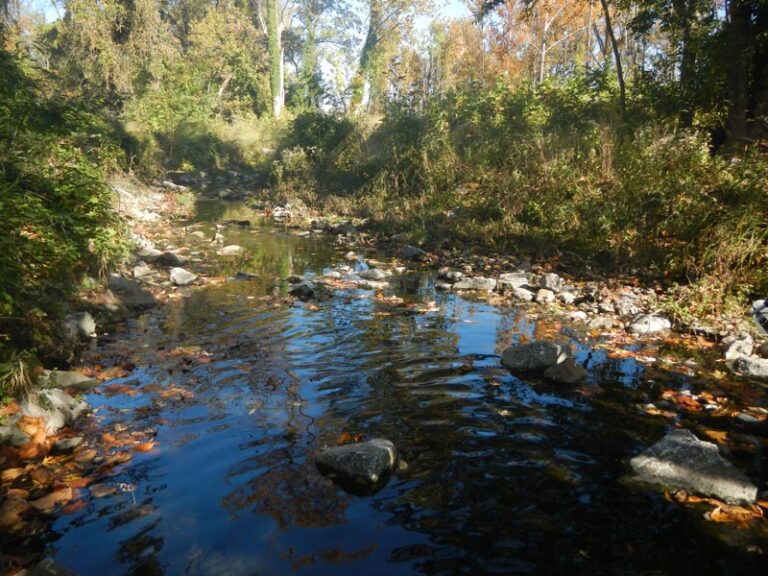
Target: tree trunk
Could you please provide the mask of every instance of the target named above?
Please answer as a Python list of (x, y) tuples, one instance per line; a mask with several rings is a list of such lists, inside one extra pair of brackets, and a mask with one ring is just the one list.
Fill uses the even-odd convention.
[(726, 122), (726, 132), (728, 144), (733, 146), (744, 140), (747, 135), (747, 120), (749, 96), (749, 67), (748, 50), (750, 43), (750, 22), (751, 12), (746, 2), (742, 0), (733, 0), (730, 4), (730, 19), (726, 36), (727, 48), (730, 56), (727, 74), (728, 92), (728, 112)]
[(281, 30), (280, 19), (278, 13), (277, 0), (266, 0), (266, 19), (270, 77), (270, 85), (272, 100), (272, 110), (274, 118), (280, 118), (284, 105), (284, 76), (283, 53), (281, 38)]
[(368, 30), (361, 54), (358, 69), (351, 83), (351, 95), (350, 108), (353, 113), (358, 113), (366, 104), (366, 84), (368, 88), (368, 95), (370, 101), (378, 96), (375, 92), (374, 86), (375, 80), (373, 76), (377, 73), (376, 54), (380, 39), (380, 29), (383, 16), (382, 0), (370, 0), (369, 24)]
[(619, 47), (615, 35), (611, 21), (608, 0), (600, 0), (604, 15), (606, 26), (606, 30), (612, 46), (620, 92), (620, 102), (619, 102), (622, 118), (626, 118), (626, 89), (621, 58)]

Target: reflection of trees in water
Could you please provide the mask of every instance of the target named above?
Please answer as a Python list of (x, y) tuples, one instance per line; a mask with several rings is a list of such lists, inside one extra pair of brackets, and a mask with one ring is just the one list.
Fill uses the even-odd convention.
[(320, 475), (311, 461), (294, 462), (291, 449), (273, 451), (258, 460), (267, 471), (250, 479), (222, 499), (222, 505), (234, 518), (247, 511), (259, 514), (266, 514), (273, 518), (282, 531), (294, 527), (315, 528), (341, 524), (345, 516), (347, 505), (346, 498), (339, 495), (338, 490), (331, 482)]

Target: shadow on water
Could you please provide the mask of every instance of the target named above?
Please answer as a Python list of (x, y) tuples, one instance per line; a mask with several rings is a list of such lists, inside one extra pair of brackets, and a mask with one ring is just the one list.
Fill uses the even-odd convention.
[[(280, 280), (289, 274), (320, 275), (340, 259), (329, 239), (302, 239), (255, 221), (251, 229), (225, 229), (226, 240), (247, 248), (243, 265), (257, 278), (205, 287), (181, 301), (132, 323), (126, 336), (104, 344), (104, 352), (128, 354), (138, 368), (122, 380), (145, 391), (137, 396), (90, 396), (106, 426), (120, 424), (157, 430), (158, 449), (140, 455), (105, 482), (123, 488), (108, 497), (89, 499), (87, 507), (56, 522), (50, 547), (59, 562), (81, 574), (449, 574), (749, 574), (762, 566), (767, 539), (763, 529), (742, 530), (705, 523), (699, 510), (689, 510), (622, 481), (630, 457), (663, 435), (664, 423), (632, 409), (643, 396), (643, 367), (632, 359), (614, 359), (567, 336), (567, 326), (556, 337), (573, 346), (577, 359), (590, 369), (590, 381), (576, 388), (517, 378), (499, 367), (499, 353), (509, 342), (542, 336), (544, 324), (520, 308), (499, 308), (451, 294), (435, 294), (429, 274), (413, 271), (393, 280), (393, 292), (415, 301), (436, 300), (439, 311), (424, 314), (398, 313), (360, 289), (339, 290), (313, 303), (288, 306), (280, 301), (288, 289)], [(344, 493), (315, 470), (312, 456), (325, 445), (334, 445), (342, 432), (391, 438), (409, 465), (372, 497), (355, 497)], [(210, 221), (243, 217), (242, 208), (216, 207), (195, 225), (212, 233)], [(169, 361), (167, 353), (181, 347), (198, 347), (209, 355), (204, 363)], [(175, 388), (186, 391), (177, 398), (161, 393)]]

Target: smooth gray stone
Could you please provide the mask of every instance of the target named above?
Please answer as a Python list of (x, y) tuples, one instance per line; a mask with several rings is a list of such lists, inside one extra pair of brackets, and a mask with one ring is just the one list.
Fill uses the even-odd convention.
[(563, 362), (570, 357), (564, 347), (553, 342), (545, 341), (535, 341), (530, 343), (513, 345), (503, 351), (501, 363), (504, 367), (513, 372), (521, 372), (545, 370)]
[(406, 245), (401, 248), (399, 255), (402, 260), (408, 260), (423, 261), (427, 259), (427, 255), (425, 251), (420, 248), (408, 245)]
[(732, 363), (732, 368), (743, 375), (752, 378), (760, 380), (768, 381), (768, 359), (749, 357), (739, 357)]
[(100, 380), (95, 378), (91, 378), (77, 372), (71, 371), (61, 371), (55, 370), (53, 371), (46, 371), (45, 376), (49, 385), (58, 388), (72, 388), (81, 391), (89, 390), (99, 385)]
[(357, 490), (363, 491), (380, 488), (382, 484), (395, 469), (398, 461), (398, 452), (393, 443), (388, 440), (379, 438), (362, 443), (351, 444), (327, 449), (321, 452), (316, 458), (316, 465), (320, 472), (337, 482), (342, 488), (353, 493)]
[(671, 328), (671, 322), (666, 318), (655, 315), (641, 315), (633, 320), (629, 327), (629, 332), (636, 335), (641, 335), (666, 331)]
[(28, 396), (21, 403), (21, 414), (32, 417), (41, 417), (45, 420), (47, 433), (54, 433), (66, 425), (72, 424), (80, 415), (88, 409), (88, 403), (77, 400), (61, 389), (48, 389)]
[(243, 249), (241, 246), (232, 244), (234, 245), (229, 245), (225, 246), (217, 251), (217, 255), (222, 256), (232, 256), (239, 255), (243, 253)]
[(170, 280), (174, 285), (183, 287), (190, 285), (195, 282), (198, 278), (198, 276), (182, 268), (176, 267), (171, 268), (169, 275)]
[(144, 289), (137, 281), (119, 277), (112, 277), (109, 281), (109, 289), (119, 298), (123, 305), (129, 309), (136, 311), (145, 310), (157, 306), (158, 302), (152, 294)]
[(498, 278), (497, 283), (500, 291), (513, 290), (517, 288), (522, 288), (529, 285), (529, 277), (527, 273), (523, 272), (502, 273)]
[(584, 367), (577, 363), (571, 358), (567, 358), (566, 360), (549, 368), (544, 371), (545, 378), (554, 382), (570, 385), (574, 385), (584, 380), (588, 376), (588, 372)]
[(461, 280), (453, 285), (453, 289), (458, 291), (465, 290), (488, 291), (488, 292), (493, 291), (496, 287), (497, 282), (494, 278), (478, 277), (466, 278)]
[(539, 287), (550, 291), (556, 293), (561, 291), (564, 287), (565, 283), (563, 279), (558, 275), (554, 273), (547, 273), (540, 277), (539, 282)]
[(549, 304), (555, 302), (556, 296), (554, 292), (548, 289), (541, 288), (537, 291), (535, 299), (537, 303)]
[(734, 336), (727, 337), (723, 342), (723, 352), (725, 360), (734, 360), (742, 356), (749, 356), (752, 354), (754, 347), (754, 342), (751, 336), (748, 334), (740, 337)]
[(59, 440), (55, 442), (52, 448), (55, 454), (66, 454), (72, 452), (76, 448), (83, 442), (84, 438), (81, 435), (76, 437), (68, 438)]
[(15, 425), (9, 425), (7, 426), (0, 426), (0, 445), (6, 444), (17, 448), (27, 444), (30, 440), (29, 436)]
[(525, 288), (521, 287), (513, 288), (513, 295), (516, 299), (521, 300), (527, 302), (532, 302), (536, 295), (531, 291)]
[(679, 489), (720, 499), (730, 503), (753, 503), (757, 496), (757, 488), (750, 479), (721, 456), (716, 445), (712, 443), (701, 441), (688, 430), (681, 429), (672, 431), (658, 442), (639, 455), (631, 459), (630, 464), (638, 478), (645, 482), (661, 486), (666, 489)]
[(383, 280), (392, 274), (386, 271), (376, 268), (370, 268), (370, 269), (360, 272), (359, 276), (363, 279), (378, 281)]

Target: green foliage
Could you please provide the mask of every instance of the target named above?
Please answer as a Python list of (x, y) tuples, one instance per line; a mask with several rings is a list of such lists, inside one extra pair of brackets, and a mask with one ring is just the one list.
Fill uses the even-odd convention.
[(112, 208), (111, 192), (104, 179), (104, 170), (117, 168), (123, 161), (119, 148), (113, 142), (118, 139), (107, 123), (82, 109), (61, 102), (45, 100), (34, 91), (30, 83), (6, 53), (0, 53), (0, 159), (0, 274), (3, 280), (0, 290), (0, 320), (4, 337), (11, 339), (17, 348), (52, 346), (57, 324), (68, 295), (83, 276), (104, 274), (109, 265), (123, 255), (122, 225)]
[(28, 352), (22, 352), (12, 351), (5, 360), (0, 361), (0, 398), (23, 398), (32, 392), (35, 387), (35, 368), (37, 364), (36, 358)]

